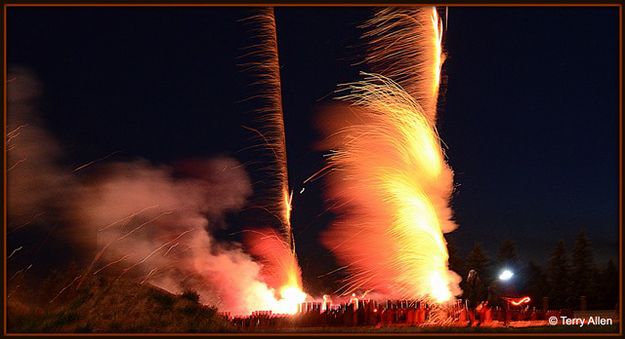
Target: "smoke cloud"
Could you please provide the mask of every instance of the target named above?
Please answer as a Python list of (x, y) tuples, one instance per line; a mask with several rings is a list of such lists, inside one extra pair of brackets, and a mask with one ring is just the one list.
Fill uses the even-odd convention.
[(261, 279), (262, 265), (254, 261), (238, 242), (217, 242), (210, 233), (216, 227), (223, 227), (225, 214), (242, 209), (252, 192), (250, 180), (242, 165), (234, 159), (226, 157), (188, 160), (172, 166), (154, 164), (142, 159), (127, 162), (97, 163), (82, 171), (79, 178), (69, 169), (59, 165), (65, 151), (38, 119), (36, 104), (40, 86), (33, 74), (25, 69), (18, 69), (9, 76), (9, 82), (8, 189), (9, 224), (19, 225), (35, 215), (48, 215), (64, 224), (64, 238), (91, 260), (83, 274), (83, 279), (89, 275), (108, 274), (133, 278), (142, 283), (151, 284), (174, 293), (190, 289), (199, 292), (201, 302), (217, 306), (220, 310), (240, 314), (248, 314), (253, 311), (273, 309), (277, 302), (276, 292)]
[(8, 76), (7, 97), (7, 135), (6, 139), (7, 155), (7, 201), (8, 229), (13, 230), (36, 221), (49, 219), (51, 212), (59, 208), (56, 196), (65, 193), (67, 184), (71, 179), (62, 169), (59, 163), (62, 153), (60, 145), (44, 128), (37, 114), (37, 99), (40, 93), (40, 84), (30, 70), (22, 68), (14, 68)]

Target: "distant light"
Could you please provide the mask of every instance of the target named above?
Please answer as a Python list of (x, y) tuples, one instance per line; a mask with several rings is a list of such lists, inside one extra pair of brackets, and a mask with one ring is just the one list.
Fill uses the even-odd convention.
[(510, 279), (515, 274), (509, 270), (505, 269), (499, 276), (499, 279), (503, 281), (506, 281)]

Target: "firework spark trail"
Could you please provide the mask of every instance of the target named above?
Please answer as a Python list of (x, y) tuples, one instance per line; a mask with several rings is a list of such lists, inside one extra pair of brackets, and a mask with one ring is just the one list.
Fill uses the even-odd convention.
[(151, 269), (145, 277), (140, 283), (142, 285), (151, 277), (154, 272), (158, 270), (158, 267), (153, 267), (155, 268)]
[(348, 293), (358, 290), (372, 289), (389, 297), (401, 299), (430, 299), (440, 302), (448, 300), (459, 292), (458, 285), (459, 277), (447, 268), (448, 255), (443, 233), (451, 231), (457, 226), (451, 220), (452, 212), (447, 204), (453, 188), (453, 173), (446, 163), (437, 132), (419, 103), (397, 83), (381, 75), (364, 73), (364, 81), (343, 85), (341, 99), (353, 103), (349, 113), (358, 115), (358, 121), (340, 128), (342, 142), (329, 158), (334, 169), (329, 175), (329, 198), (338, 204), (339, 218), (324, 236), (324, 242), (348, 268), (350, 276), (344, 290)]
[(120, 258), (120, 259), (112, 261), (95, 271), (94, 271), (93, 275), (97, 275), (98, 273), (115, 264), (125, 260), (129, 257), (129, 255), (125, 255)]
[(125, 217), (111, 223), (103, 227), (98, 229), (98, 233), (99, 232), (106, 230), (111, 227), (117, 224), (126, 220), (129, 220), (138, 215), (146, 211), (147, 210), (152, 209), (158, 207), (158, 205), (154, 205), (142, 209)]
[(61, 289), (49, 302), (49, 303), (53, 303), (60, 295), (72, 285), (81, 277), (81, 275), (77, 275), (72, 281), (71, 283)]
[(22, 228), (29, 225), (39, 217), (45, 214), (44, 212), (41, 212), (34, 214), (30, 220), (21, 224), (18, 226), (11, 229), (11, 231), (8, 231), (7, 234), (9, 234), (13, 233)]
[(30, 264), (24, 269), (22, 269), (14, 273), (11, 278), (8, 279), (11, 280), (12, 280), (19, 276), (22, 276), (34, 265)]
[(199, 230), (197, 229), (191, 229), (183, 232), (173, 239), (165, 242), (155, 249), (142, 259), (130, 266), (124, 269), (118, 278), (118, 279), (126, 273), (132, 269), (140, 265), (145, 262), (151, 257), (159, 251), (164, 248), (173, 244), (171, 243), (175, 243), (181, 238), (185, 235), (191, 232)]
[(294, 254), (294, 244), (290, 220), (291, 205), (288, 181), (286, 146), (281, 90), (280, 69), (274, 8), (258, 8), (259, 13), (246, 19), (250, 21), (256, 34), (254, 35), (256, 43), (246, 48), (250, 51), (241, 57), (252, 60), (245, 64), (246, 71), (254, 72), (255, 80), (252, 84), (258, 92), (253, 99), (261, 99), (261, 103), (255, 112), (261, 127), (260, 129), (251, 129), (260, 135), (264, 142), (264, 146), (271, 151), (274, 163), (267, 166), (273, 172), (269, 174), (276, 179), (274, 187), (272, 203), (276, 205), (278, 209), (275, 214), (279, 216), (284, 237)]
[[(152, 218), (147, 221), (142, 223), (127, 233), (110, 241), (96, 254), (84, 273), (83, 277), (77, 285), (77, 288), (80, 288), (84, 282), (90, 272), (98, 261), (104, 254), (108, 248), (112, 246), (116, 242), (121, 241), (125, 239), (138, 230), (146, 225), (155, 221), (164, 215), (168, 215), (173, 213), (173, 211), (165, 211)], [(155, 206), (150, 206), (116, 221), (107, 225), (107, 226), (98, 230), (100, 232), (124, 220), (130, 220), (135, 216)], [(100, 272), (103, 268), (96, 271)], [(104, 267), (111, 266), (109, 265)]]
[(115, 151), (105, 156), (95, 160), (89, 162), (84, 164), (77, 167), (73, 170), (74, 173), (79, 171), (94, 164), (107, 159), (116, 154), (121, 153), (121, 151)]
[(277, 216), (281, 224), (281, 233), (277, 234), (270, 230), (253, 233), (245, 239), (249, 246), (251, 253), (260, 258), (263, 265), (261, 272), (264, 282), (279, 292), (279, 300), (269, 300), (271, 309), (281, 312), (296, 313), (297, 305), (305, 300), (306, 294), (302, 292), (301, 272), (297, 260), (293, 235), (290, 219), (292, 198), (292, 191), (289, 190), (287, 164), (286, 145), (281, 90), (280, 69), (274, 8), (260, 8), (257, 14), (247, 18), (253, 25), (255, 43), (247, 48), (248, 52), (242, 57), (252, 60), (246, 64), (246, 71), (252, 71), (255, 79), (252, 83), (258, 93), (253, 97), (258, 103), (255, 113), (261, 127), (257, 129), (247, 128), (260, 136), (265, 149), (269, 150), (272, 160), (267, 165), (268, 177), (275, 178), (269, 193), (271, 214)]
[(12, 170), (20, 164), (26, 161), (27, 159), (28, 158), (23, 158), (17, 161), (11, 166), (7, 169), (7, 173), (8, 172)]
[(8, 259), (10, 259), (14, 254), (23, 249), (23, 247), (21, 246), (17, 247), (19, 248), (14, 249), (11, 253), (7, 258)]
[(368, 50), (364, 61), (371, 67), (373, 71), (392, 79), (402, 86), (422, 107), (425, 115), (431, 123), (435, 123), (437, 102), (439, 91), (441, 70), (445, 57), (442, 47), (443, 26), (435, 7), (388, 7), (378, 10), (374, 16), (362, 26), (367, 32), (362, 36), (368, 43)]
[(23, 124), (18, 126), (12, 130), (8, 132), (6, 138), (7, 150), (9, 150), (13, 149), (15, 145), (14, 144), (13, 139), (19, 137), (21, 133), (20, 130), (28, 126), (28, 124)]

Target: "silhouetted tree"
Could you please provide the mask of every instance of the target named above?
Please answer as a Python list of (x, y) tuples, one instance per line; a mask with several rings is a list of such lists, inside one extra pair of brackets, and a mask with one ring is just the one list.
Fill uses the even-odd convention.
[(601, 302), (601, 308), (610, 309), (614, 309), (619, 299), (619, 272), (617, 267), (611, 258), (607, 264), (604, 270), (600, 273), (597, 285)]
[(453, 242), (448, 242), (447, 245), (448, 253), (449, 257), (448, 261), (449, 265), (449, 269), (455, 272), (461, 276), (465, 279), (467, 273), (464, 267), (464, 262), (461, 257), (460, 257), (456, 247)]
[(475, 243), (474, 247), (472, 249), (469, 253), (466, 259), (465, 264), (465, 268), (467, 272), (472, 269), (476, 270), (482, 281), (484, 283), (487, 285), (489, 284), (491, 280), (490, 263), (489, 259), (479, 243)]
[(526, 277), (524, 287), (525, 292), (531, 297), (533, 305), (539, 307), (542, 305), (542, 299), (547, 295), (548, 289), (548, 283), (547, 278), (541, 267), (532, 261), (530, 261), (526, 267), (524, 276)]
[(560, 240), (552, 253), (547, 266), (547, 275), (549, 287), (548, 295), (550, 300), (550, 308), (558, 308), (569, 307), (571, 303), (570, 290), (570, 271), (566, 253), (565, 244), (563, 240)]
[(518, 258), (517, 259), (516, 249), (513, 241), (509, 240), (505, 240), (501, 243), (497, 257), (497, 262), (500, 267), (504, 267), (517, 268)]
[(575, 299), (578, 307), (580, 296), (586, 296), (587, 302), (593, 302), (596, 296), (593, 290), (593, 258), (589, 240), (584, 231), (581, 231), (576, 238), (572, 254), (572, 272), (571, 279), (572, 295)]

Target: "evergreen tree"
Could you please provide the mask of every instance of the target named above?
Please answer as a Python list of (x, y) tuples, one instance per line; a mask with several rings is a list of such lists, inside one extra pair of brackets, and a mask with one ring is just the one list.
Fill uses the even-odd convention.
[(475, 243), (474, 246), (468, 255), (465, 264), (465, 268), (467, 272), (472, 269), (477, 271), (480, 278), (484, 283), (489, 284), (491, 279), (490, 268), (490, 262), (485, 252), (482, 248), (480, 243)]
[(497, 257), (497, 263), (499, 267), (506, 267), (516, 271), (517, 268), (518, 260), (515, 246), (513, 241), (509, 240), (505, 240), (501, 243)]
[(532, 304), (537, 307), (541, 307), (542, 303), (542, 299), (547, 295), (548, 289), (548, 283), (547, 278), (541, 267), (532, 261), (530, 261), (525, 269), (525, 274), (526, 278), (525, 282), (524, 289), (529, 296), (532, 300)]
[(453, 242), (448, 242), (447, 245), (449, 260), (448, 258), (449, 269), (455, 272), (462, 277), (466, 278), (467, 271), (465, 271), (463, 259), (460, 257), (456, 247)]
[(617, 303), (619, 299), (619, 272), (617, 267), (612, 259), (610, 259), (607, 264), (605, 268), (601, 273), (599, 277), (597, 285), (600, 292), (600, 307), (604, 309), (615, 309)]
[(595, 298), (595, 294), (593, 290), (593, 258), (589, 240), (583, 230), (578, 235), (575, 242), (572, 254), (572, 273), (571, 278), (572, 288), (571, 292), (577, 303), (575, 306), (579, 306), (579, 298), (584, 295), (587, 299), (587, 303), (592, 303)]
[(566, 254), (565, 244), (563, 240), (560, 240), (552, 253), (547, 266), (548, 289), (548, 293), (550, 308), (563, 308), (571, 306), (569, 272), (569, 266)]

